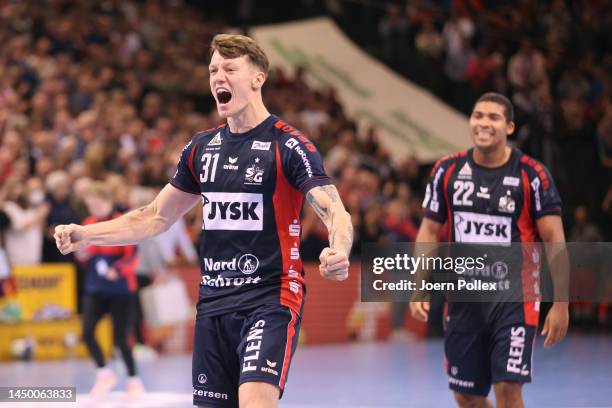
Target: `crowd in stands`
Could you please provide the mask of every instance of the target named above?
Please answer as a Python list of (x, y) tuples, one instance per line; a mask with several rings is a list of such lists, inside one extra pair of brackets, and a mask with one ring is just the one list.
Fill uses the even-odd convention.
[(380, 16), (377, 35), (367, 40), (373, 52), (398, 71), (427, 88), (442, 99), (468, 115), (478, 95), (489, 90), (506, 94), (515, 104), (517, 129), (512, 139), (517, 146), (542, 161), (552, 172), (565, 204), (565, 219), (568, 227), (585, 221), (574, 216), (577, 206), (586, 209), (586, 217), (598, 231), (597, 237), (612, 238), (612, 33), (612, 4), (601, 1), (506, 1), (466, 0), (447, 2), (410, 0), (402, 2), (387, 2)]
[[(62, 223), (79, 222), (87, 216), (83, 199), (92, 180), (104, 180), (114, 188), (116, 208), (123, 210), (133, 208), (131, 197), (143, 188), (156, 189), (165, 185), (174, 171), (181, 149), (196, 132), (221, 124), (209, 92), (207, 61), (210, 38), (225, 28), (186, 8), (153, 2), (104, 2), (99, 4), (68, 1), (52, 1), (43, 9), (34, 0), (1, 5), (0, 44), (0, 189), (4, 209), (13, 221), (5, 236), (8, 255), (12, 263), (27, 264), (71, 260), (57, 253), (52, 237), (53, 226)], [(273, 70), (263, 95), (269, 109), (306, 133), (318, 146), (325, 157), (328, 170), (336, 179), (341, 193), (353, 216), (359, 239), (376, 240), (382, 237), (401, 240), (414, 239), (418, 218), (423, 176), (416, 158), (410, 157), (399, 167), (391, 167), (387, 152), (378, 142), (375, 127), (361, 135), (343, 109), (333, 90), (318, 91), (309, 87), (301, 70), (291, 73)], [(305, 251), (314, 257), (325, 240), (324, 229), (313, 214), (307, 211), (304, 230)], [(200, 226), (196, 208), (188, 218), (192, 238), (196, 242)]]
[[(47, 0), (43, 8), (37, 0), (0, 2), (0, 202), (11, 223), (4, 236), (4, 245), (11, 263), (28, 264), (72, 260), (57, 253), (52, 236), (54, 225), (81, 221), (88, 215), (83, 200), (93, 180), (103, 180), (113, 188), (116, 207), (124, 211), (135, 207), (138, 200), (165, 185), (175, 170), (180, 151), (195, 133), (223, 123), (216, 113), (208, 82), (208, 46), (213, 35), (228, 29), (222, 20), (178, 1), (103, 1)], [(452, 3), (427, 1), (387, 2), (378, 22), (371, 20), (361, 28), (378, 33), (373, 37), (354, 36), (367, 49), (375, 49), (387, 63), (467, 114), (477, 94), (491, 90), (508, 94), (516, 104), (518, 128), (514, 142), (549, 166), (566, 203), (568, 237), (584, 240), (611, 240), (612, 190), (610, 186), (612, 163), (612, 56), (610, 50), (612, 15), (603, 1), (579, 1), (580, 7), (569, 7), (566, 2), (506, 2), (499, 8), (477, 0)], [(421, 218), (420, 204), (430, 166), (411, 156), (396, 165), (389, 160), (388, 148), (379, 143), (377, 128), (358, 129), (332, 89), (318, 90), (309, 86), (304, 70), (285, 72), (273, 68), (263, 93), (268, 108), (313, 140), (325, 158), (326, 169), (334, 178), (355, 225), (356, 241), (413, 241)], [(303, 258), (316, 259), (326, 240), (326, 230), (311, 210), (305, 205)], [(342, 26), (361, 6), (332, 1), (326, 3)], [(188, 233), (196, 245), (201, 225), (201, 210), (195, 209), (185, 217)]]

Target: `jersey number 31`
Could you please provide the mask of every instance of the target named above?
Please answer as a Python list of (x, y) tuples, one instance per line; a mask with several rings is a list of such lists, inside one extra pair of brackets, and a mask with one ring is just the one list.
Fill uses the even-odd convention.
[[(204, 153), (201, 160), (202, 162), (202, 172), (200, 175), (200, 182), (204, 183), (209, 181), (214, 182), (219, 155), (219, 153), (216, 153), (213, 155), (209, 153)], [(212, 170), (208, 171), (211, 165), (212, 163)], [(210, 180), (208, 179), (210, 174)]]

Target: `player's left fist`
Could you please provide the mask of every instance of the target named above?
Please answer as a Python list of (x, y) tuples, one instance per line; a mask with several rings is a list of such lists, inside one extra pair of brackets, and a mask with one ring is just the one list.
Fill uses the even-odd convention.
[(320, 264), (319, 268), (321, 276), (331, 280), (341, 281), (348, 278), (348, 272), (349, 264), (348, 256), (345, 252), (336, 250), (327, 247), (323, 249), (320, 255)]

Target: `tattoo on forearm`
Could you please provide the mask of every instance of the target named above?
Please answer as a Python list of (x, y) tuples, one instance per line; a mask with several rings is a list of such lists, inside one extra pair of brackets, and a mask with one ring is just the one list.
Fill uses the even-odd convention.
[(330, 248), (340, 248), (348, 254), (351, 249), (353, 241), (353, 228), (351, 218), (346, 211), (337, 211), (333, 209), (338, 205), (329, 205), (340, 203), (341, 207), (341, 201), (336, 187), (332, 185), (325, 186), (317, 187), (316, 191), (321, 191), (325, 193), (327, 197), (323, 197), (319, 195), (319, 200), (323, 201), (323, 205), (320, 203), (312, 192), (308, 192), (306, 196), (307, 200), (328, 229), (329, 235)]
[(319, 217), (327, 224), (326, 219), (327, 221), (328, 215), (326, 209), (323, 208), (316, 200), (314, 196), (311, 192), (308, 192), (306, 196), (307, 201), (308, 201)]
[(332, 202), (336, 202), (340, 201), (338, 192), (335, 186), (333, 185), (327, 185), (319, 187), (321, 190), (326, 193), (331, 200)]

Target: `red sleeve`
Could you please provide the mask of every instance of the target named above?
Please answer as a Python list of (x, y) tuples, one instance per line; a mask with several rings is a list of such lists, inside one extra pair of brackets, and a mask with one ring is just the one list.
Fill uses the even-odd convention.
[(132, 245), (121, 247), (123, 254), (121, 258), (112, 264), (112, 267), (116, 269), (122, 276), (127, 277), (134, 274), (137, 265), (136, 246)]

